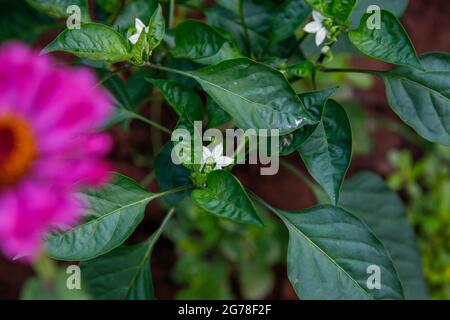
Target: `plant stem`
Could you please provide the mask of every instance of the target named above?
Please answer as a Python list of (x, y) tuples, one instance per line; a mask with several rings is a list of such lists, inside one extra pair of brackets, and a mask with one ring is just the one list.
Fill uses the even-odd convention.
[(240, 21), (242, 26), (244, 30), (244, 35), (249, 55), (252, 59), (254, 57), (253, 54), (251, 42), (247, 26), (245, 22), (244, 9), (243, 0), (239, 0), (239, 11)]
[[(304, 32), (301, 37), (297, 40), (295, 44), (291, 50), (288, 54), (288, 59), (292, 57), (294, 55), (296, 51), (306, 38), (307, 38), (308, 34), (307, 32)], [(304, 55), (302, 51), (301, 54), (304, 59)]]
[(99, 86), (108, 80), (117, 73), (118, 73), (122, 71), (126, 70), (130, 68), (130, 65), (128, 64), (126, 64), (120, 67), (115, 70), (109, 72), (101, 79), (100, 80), (96, 85), (97, 88)]
[(323, 67), (319, 69), (321, 72), (330, 73), (348, 72), (349, 73), (359, 73), (370, 74), (378, 76), (380, 76), (385, 71), (375, 70), (364, 69), (346, 68), (329, 68)]
[(168, 25), (169, 29), (172, 29), (173, 27), (174, 22), (175, 6), (175, 0), (170, 0), (169, 5), (169, 16)]
[(175, 208), (171, 208), (166, 216), (158, 229), (151, 237), (153, 241), (154, 241), (158, 240), (165, 228), (168, 222), (174, 214)]
[(302, 180), (313, 192), (316, 198), (319, 202), (323, 202), (328, 199), (326, 195), (323, 191), (319, 185), (318, 185), (304, 174), (297, 168), (293, 165), (287, 161), (283, 159), (280, 159), (280, 163), (282, 167), (283, 167)]
[(157, 65), (149, 62), (145, 62), (143, 66), (149, 67), (155, 69), (167, 72), (175, 73), (181, 75), (189, 77), (193, 77), (190, 74), (181, 70), (171, 68), (160, 65)]
[(195, 186), (191, 185), (186, 185), (184, 186), (178, 187), (173, 189), (161, 192), (153, 195), (152, 197), (153, 199), (162, 197), (166, 196), (180, 192), (191, 189)]
[(130, 112), (131, 113), (132, 113), (134, 118), (139, 120), (152, 126), (166, 133), (171, 134), (172, 134), (172, 131), (169, 129), (158, 123), (144, 117), (136, 113)]
[(48, 284), (52, 282), (57, 272), (57, 266), (55, 262), (44, 254), (43, 254), (34, 262), (33, 262), (32, 266), (34, 270), (37, 275), (37, 277), (45, 283)]
[(149, 185), (154, 179), (155, 177), (155, 172), (153, 171), (151, 172), (145, 177), (144, 178), (141, 182), (142, 185), (145, 186)]

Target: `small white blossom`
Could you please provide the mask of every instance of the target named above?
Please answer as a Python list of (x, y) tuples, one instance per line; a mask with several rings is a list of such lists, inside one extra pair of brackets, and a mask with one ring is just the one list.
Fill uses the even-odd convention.
[(318, 12), (316, 11), (312, 11), (313, 21), (309, 23), (304, 27), (304, 31), (308, 33), (314, 33), (316, 34), (315, 38), (315, 42), (317, 46), (319, 46), (323, 43), (326, 38), (328, 34), (328, 32), (326, 28), (323, 24), (323, 20), (326, 18)]
[(211, 152), (207, 147), (203, 146), (202, 163), (202, 167), (206, 164), (215, 164), (214, 170), (221, 170), (221, 169), (230, 165), (234, 162), (234, 159), (230, 157), (224, 156), (223, 155), (223, 146), (224, 145), (220, 144), (216, 146), (215, 146)]
[(149, 32), (149, 28), (148, 26), (146, 27), (144, 23), (138, 18), (137, 19), (136, 17), (135, 22), (136, 33), (132, 35), (128, 38), (129, 40), (132, 44), (136, 44), (137, 43), (142, 32), (142, 31), (146, 31), (144, 32), (147, 33)]

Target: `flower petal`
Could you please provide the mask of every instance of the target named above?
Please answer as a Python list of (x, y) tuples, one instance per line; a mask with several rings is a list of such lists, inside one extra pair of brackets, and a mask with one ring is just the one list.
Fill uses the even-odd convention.
[(135, 27), (138, 34), (140, 34), (146, 27), (144, 23), (138, 18), (136, 18), (135, 21)]
[(322, 29), (323, 27), (321, 23), (316, 21), (314, 21), (309, 23), (304, 27), (304, 31), (310, 33), (316, 33)]
[(221, 144), (219, 144), (215, 146), (212, 151), (211, 154), (215, 161), (217, 162), (217, 158), (218, 159), (222, 156), (223, 152), (223, 145)]
[(318, 31), (315, 38), (316, 45), (319, 46), (322, 44), (327, 36), (327, 31), (324, 27)]
[(313, 11), (312, 14), (314, 21), (321, 22), (325, 19), (325, 18), (322, 14), (317, 11)]
[(132, 35), (128, 38), (129, 40), (132, 44), (136, 44), (138, 42), (140, 35), (140, 33), (137, 33)]
[(206, 163), (206, 160), (210, 157), (212, 156), (211, 152), (207, 147), (203, 146), (202, 159), (202, 164)]
[(221, 167), (226, 167), (234, 163), (234, 159), (230, 157), (224, 156), (220, 156), (220, 157), (216, 159), (216, 165), (217, 165)]

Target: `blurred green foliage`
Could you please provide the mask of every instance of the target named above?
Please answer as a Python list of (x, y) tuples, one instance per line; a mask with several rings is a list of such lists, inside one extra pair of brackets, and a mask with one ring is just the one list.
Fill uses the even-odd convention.
[(418, 243), (421, 253), (425, 276), (430, 290), (430, 299), (450, 299), (450, 147), (434, 146), (418, 160), (414, 160), (410, 151), (404, 150), (400, 151), (396, 150), (390, 151), (389, 160), (395, 169), (388, 179), (390, 186), (396, 190), (403, 190), (408, 200), (409, 205), (407, 209), (409, 216), (412, 220), (417, 231)]
[[(274, 266), (283, 261), (286, 255), (287, 233), (282, 225), (272, 217), (265, 213), (261, 212), (266, 228), (261, 228), (251, 225), (241, 225), (214, 216), (192, 204), (189, 200), (185, 200), (177, 209), (178, 213), (167, 228), (166, 235), (175, 243), (178, 259), (172, 273), (173, 280), (182, 287), (175, 298), (182, 299), (231, 299), (235, 298), (254, 299), (264, 298), (272, 292), (275, 282)], [(232, 287), (235, 283), (237, 287)]]

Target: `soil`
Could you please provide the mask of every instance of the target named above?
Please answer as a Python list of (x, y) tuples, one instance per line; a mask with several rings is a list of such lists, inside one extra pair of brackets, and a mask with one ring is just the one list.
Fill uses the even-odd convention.
[[(429, 51), (450, 51), (450, 2), (446, 0), (410, 0), (410, 4), (402, 20), (419, 54)], [(313, 196), (305, 184), (282, 168), (277, 176), (260, 176), (258, 166), (240, 166), (234, 171), (245, 185), (275, 206), (289, 210), (304, 208), (315, 204)], [(112, 130), (117, 144), (111, 157), (116, 165), (116, 170), (137, 180), (142, 180), (147, 174), (146, 166), (147, 159), (132, 159), (133, 150), (151, 150), (152, 143), (150, 138), (165, 141), (168, 137), (155, 131), (149, 131), (149, 127), (133, 122), (130, 134), (125, 136), (119, 129)], [(387, 152), (391, 149), (408, 148), (417, 152), (413, 146), (398, 135), (380, 126), (374, 126), (372, 134), (374, 145), (373, 152), (367, 156), (358, 156), (353, 159), (349, 175), (363, 169), (375, 171), (384, 176), (392, 170), (386, 160)], [(159, 299), (170, 299), (174, 297), (177, 288), (170, 279), (170, 271), (176, 259), (171, 242), (162, 238), (156, 246), (152, 258), (152, 268), (156, 294)], [(17, 299), (23, 284), (34, 273), (29, 266), (7, 261), (0, 257), (0, 299)], [(399, 121), (387, 104), (383, 83), (379, 80), (370, 91), (357, 91), (356, 95), (361, 104), (366, 107), (369, 115), (372, 120), (381, 115)], [(153, 203), (150, 207), (144, 220), (131, 239), (132, 243), (140, 242), (157, 227), (163, 216), (163, 212)], [(277, 266), (275, 270), (277, 277), (277, 285), (269, 297), (273, 299), (297, 299), (287, 279), (285, 266)], [(360, 58), (354, 60), (354, 66), (378, 69), (389, 67), (385, 64)], [(296, 154), (287, 158), (305, 173), (305, 170)], [(165, 116), (163, 121), (169, 124), (174, 121), (173, 116)], [(153, 182), (148, 189), (156, 191), (158, 186)]]

